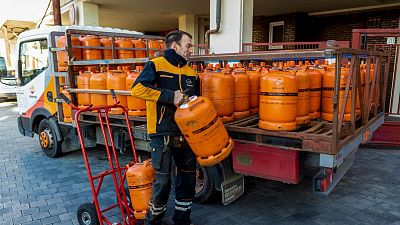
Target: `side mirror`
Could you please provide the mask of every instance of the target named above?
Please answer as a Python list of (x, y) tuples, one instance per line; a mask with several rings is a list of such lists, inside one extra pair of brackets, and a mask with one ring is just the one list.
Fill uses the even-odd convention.
[(0, 78), (0, 83), (4, 85), (11, 86), (18, 86), (17, 79), (18, 78), (10, 77), (2, 77), (4, 78)]
[(22, 62), (19, 58), (17, 68), (18, 69), (17, 73), (17, 77), (22, 77)]

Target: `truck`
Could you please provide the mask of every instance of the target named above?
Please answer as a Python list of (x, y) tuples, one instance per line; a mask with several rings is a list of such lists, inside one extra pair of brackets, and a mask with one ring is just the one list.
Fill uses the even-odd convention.
[(12, 76), (8, 76), (8, 72), (6, 63), (4, 57), (0, 57), (0, 102), (4, 100), (8, 100), (10, 99), (15, 100), (16, 98), (16, 79)]
[[(229, 157), (216, 165), (207, 167), (198, 166), (195, 202), (203, 203), (220, 193), (222, 203), (226, 205), (240, 197), (244, 192), (244, 176), (251, 176), (293, 184), (299, 184), (305, 171), (313, 171), (313, 192), (326, 197), (334, 188), (354, 162), (356, 152), (362, 143), (367, 143), (373, 133), (384, 121), (385, 96), (387, 80), (386, 53), (338, 47), (334, 42), (330, 42), (322, 49), (297, 49), (257, 52), (195, 55), (191, 56), (190, 62), (200, 66), (212, 62), (226, 63), (239, 62), (243, 64), (265, 62), (269, 64), (284, 60), (329, 60), (335, 64), (336, 72), (333, 101), (333, 122), (317, 120), (294, 131), (270, 131), (261, 129), (256, 125), (259, 119), (257, 115), (225, 123), (225, 127), (236, 144)], [(18, 85), (17, 98), (19, 111), (18, 124), (19, 132), (23, 135), (31, 138), (37, 135), (45, 156), (58, 157), (67, 152), (80, 149), (74, 119), (66, 121), (64, 117), (65, 102), (59, 97), (62, 88), (68, 91), (72, 100), (76, 105), (76, 95), (81, 93), (98, 94), (109, 94), (109, 90), (86, 89), (78, 88), (76, 83), (77, 67), (88, 66), (96, 66), (100, 69), (108, 66), (129, 65), (142, 65), (151, 58), (150, 51), (160, 51), (149, 47), (149, 39), (163, 40), (163, 37), (143, 35), (141, 33), (109, 28), (65, 26), (56, 26), (23, 32), (19, 37), (17, 72)], [(112, 43), (119, 38), (146, 40), (146, 48), (119, 48), (114, 45), (96, 48), (112, 50), (112, 59), (90, 60), (79, 60), (72, 48), (91, 49), (95, 47), (81, 46), (73, 46), (71, 39), (82, 35), (92, 35), (111, 38)], [(105, 144), (99, 128), (99, 120), (95, 113), (85, 112), (79, 118), (86, 148)], [(151, 151), (148, 145), (150, 140), (146, 130), (146, 118), (141, 116), (129, 116), (136, 149), (145, 152)], [(127, 148), (127, 129), (122, 120), (122, 115), (110, 115), (112, 131), (116, 146), (122, 154)], [(116, 53), (121, 50), (146, 51), (146, 57), (118, 59)], [(375, 70), (367, 69), (365, 91), (361, 91), (360, 66), (361, 61), (369, 68), (374, 64)], [(350, 71), (345, 88), (341, 88), (340, 77), (341, 64), (345, 61)], [(339, 107), (339, 100), (345, 104), (351, 95), (351, 121), (343, 121), (344, 107)], [(57, 54), (61, 52), (65, 53), (68, 60), (66, 69), (60, 69)], [(56, 46), (57, 40), (64, 35), (66, 39), (65, 47)], [(130, 95), (129, 90), (116, 90), (116, 95)], [(356, 106), (356, 97), (359, 101), (359, 110)]]

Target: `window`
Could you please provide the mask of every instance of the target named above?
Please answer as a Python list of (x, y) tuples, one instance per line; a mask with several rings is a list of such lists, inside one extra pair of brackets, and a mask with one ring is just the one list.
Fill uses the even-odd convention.
[(48, 56), (49, 58), (47, 40), (35, 40), (37, 41), (26, 42), (22, 43), (20, 47), (19, 63), (21, 63), (21, 71), (19, 71), (19, 78), (22, 86), (23, 85), (27, 84), (48, 67)]
[[(284, 38), (284, 21), (280, 21), (278, 22), (274, 22), (270, 23), (269, 30), (269, 43), (282, 42), (283, 42)], [(271, 45), (270, 44), (269, 49), (283, 49), (283, 46), (281, 45)]]
[(367, 27), (372, 28), (376, 28), (381, 27), (381, 19), (380, 17), (376, 17), (374, 18), (368, 18), (367, 21)]
[(7, 68), (6, 63), (4, 57), (0, 57), (0, 77), (6, 76), (7, 74)]

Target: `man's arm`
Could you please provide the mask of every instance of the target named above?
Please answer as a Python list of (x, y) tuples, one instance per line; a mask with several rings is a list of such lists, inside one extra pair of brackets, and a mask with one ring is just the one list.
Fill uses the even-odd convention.
[(132, 86), (131, 91), (131, 95), (135, 97), (149, 101), (165, 103), (174, 104), (174, 91), (167, 89), (158, 88), (154, 86), (156, 75), (155, 64), (151, 61), (146, 63), (144, 68)]

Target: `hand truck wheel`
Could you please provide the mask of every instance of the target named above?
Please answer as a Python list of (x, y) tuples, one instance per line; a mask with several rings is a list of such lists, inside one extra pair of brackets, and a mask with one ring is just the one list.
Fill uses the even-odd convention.
[(99, 225), (99, 221), (96, 209), (94, 204), (92, 203), (84, 203), (78, 208), (77, 213), (77, 218), (80, 225)]

